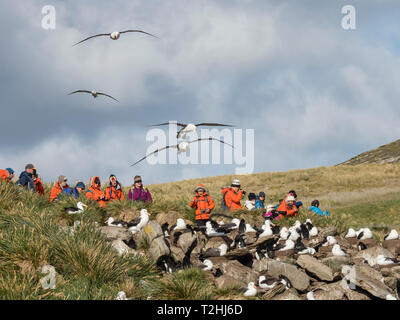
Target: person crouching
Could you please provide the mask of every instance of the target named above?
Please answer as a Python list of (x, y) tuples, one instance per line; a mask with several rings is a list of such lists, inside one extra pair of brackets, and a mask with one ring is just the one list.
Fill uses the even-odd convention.
[(189, 206), (196, 209), (195, 213), (196, 215), (196, 222), (198, 227), (205, 227), (206, 223), (209, 219), (211, 211), (216, 207), (214, 202), (208, 194), (208, 191), (203, 184), (199, 184), (194, 190), (195, 195), (193, 199), (190, 203)]

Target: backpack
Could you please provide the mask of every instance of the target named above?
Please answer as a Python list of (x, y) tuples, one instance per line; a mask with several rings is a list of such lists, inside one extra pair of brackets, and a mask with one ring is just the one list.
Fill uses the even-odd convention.
[(221, 202), (221, 209), (224, 213), (224, 211), (228, 211), (231, 209), (227, 206), (225, 198), (226, 197), (226, 193), (230, 190), (229, 189), (228, 187), (227, 189), (224, 193), (223, 191), (223, 194)]

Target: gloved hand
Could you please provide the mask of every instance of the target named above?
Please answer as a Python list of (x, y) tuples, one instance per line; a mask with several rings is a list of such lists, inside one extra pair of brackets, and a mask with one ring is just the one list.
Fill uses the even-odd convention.
[(246, 191), (245, 190), (241, 190), (243, 195), (246, 195)]

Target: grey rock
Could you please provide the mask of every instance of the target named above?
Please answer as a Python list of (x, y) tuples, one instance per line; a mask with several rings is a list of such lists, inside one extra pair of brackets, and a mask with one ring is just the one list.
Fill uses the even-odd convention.
[(132, 237), (132, 233), (125, 228), (120, 227), (108, 226), (104, 226), (100, 228), (101, 233), (105, 235), (108, 241), (119, 240), (129, 241)]
[(255, 284), (258, 280), (258, 274), (250, 268), (243, 265), (239, 262), (236, 260), (230, 260), (221, 264), (221, 271), (225, 274), (230, 276), (236, 279), (237, 280), (247, 283), (251, 282), (255, 282)]
[(297, 264), (301, 267), (306, 270), (319, 279), (325, 281), (333, 281), (334, 279), (334, 275), (331, 269), (331, 268), (319, 261), (315, 258), (309, 255), (301, 255), (297, 260)]

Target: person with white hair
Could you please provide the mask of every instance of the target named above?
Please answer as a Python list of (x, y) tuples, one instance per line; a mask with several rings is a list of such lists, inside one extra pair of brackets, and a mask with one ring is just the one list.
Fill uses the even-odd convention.
[(231, 185), (231, 187), (226, 187), (222, 189), (223, 198), (222, 200), (222, 204), (221, 206), (223, 210), (228, 209), (232, 212), (241, 209), (242, 207), (240, 202), (242, 198), (246, 193), (245, 191), (240, 188), (241, 187), (239, 179), (234, 179), (234, 180)]
[(284, 216), (289, 217), (293, 217), (297, 215), (298, 213), (298, 209), (296, 206), (296, 199), (292, 194), (288, 194), (288, 196), (280, 202), (279, 206), (276, 210), (279, 215), (279, 218), (283, 218)]

